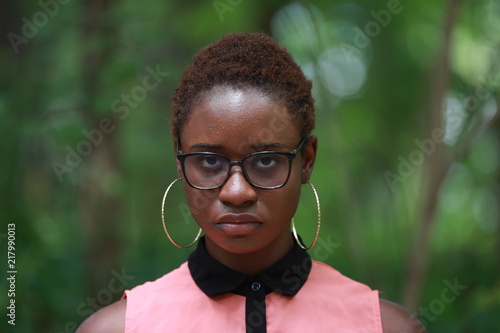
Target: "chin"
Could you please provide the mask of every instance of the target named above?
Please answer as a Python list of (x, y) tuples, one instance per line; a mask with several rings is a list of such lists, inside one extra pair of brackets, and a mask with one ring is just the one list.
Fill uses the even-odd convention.
[(221, 249), (228, 253), (237, 254), (249, 254), (257, 252), (265, 248), (266, 244), (262, 240), (260, 237), (258, 238), (254, 236), (242, 235), (244, 236), (234, 236), (226, 237), (228, 236), (212, 238), (208, 235), (205, 237), (210, 238), (211, 242)]

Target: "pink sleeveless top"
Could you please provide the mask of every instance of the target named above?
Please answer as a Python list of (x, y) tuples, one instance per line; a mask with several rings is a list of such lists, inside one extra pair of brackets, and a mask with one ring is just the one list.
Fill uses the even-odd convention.
[[(382, 328), (378, 292), (361, 283), (351, 280), (324, 263), (313, 261), (311, 271), (305, 283), (295, 296), (286, 296), (273, 291), (265, 296), (267, 332), (313, 332), (317, 333), (330, 332), (383, 333)], [(245, 333), (245, 297), (231, 293), (214, 296), (208, 296), (195, 284), (186, 262), (177, 269), (152, 282), (148, 282), (125, 292), (127, 300), (125, 333), (153, 333), (218, 332)]]

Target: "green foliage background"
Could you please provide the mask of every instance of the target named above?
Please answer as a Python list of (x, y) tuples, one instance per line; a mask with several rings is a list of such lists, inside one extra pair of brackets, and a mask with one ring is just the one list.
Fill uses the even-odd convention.
[[(176, 177), (172, 143), (169, 133), (170, 97), (182, 72), (197, 49), (232, 31), (264, 31), (274, 36), (290, 50), (313, 82), (317, 109), (318, 158), (313, 178), (321, 199), (323, 222), (319, 248), (310, 252), (350, 277), (381, 291), (383, 297), (409, 306), (432, 332), (498, 332), (500, 307), (500, 156), (500, 70), (500, 5), (497, 0), (452, 1), (339, 1), (315, 0), (298, 2), (253, 0), (177, 1), (86, 0), (33, 2), (8, 0), (0, 6), (2, 32), (0, 48), (0, 127), (1, 253), (0, 308), (7, 308), (7, 224), (16, 223), (16, 326), (7, 325), (6, 315), (1, 321), (2, 332), (72, 332), (91, 312), (120, 298), (122, 292), (108, 286), (119, 271), (132, 278), (119, 288), (129, 288), (160, 276), (180, 265), (191, 251), (173, 248), (162, 231), (159, 208), (165, 187)], [(183, 213), (182, 193), (179, 188), (165, 209), (177, 240), (187, 243), (197, 228)], [(306, 187), (295, 220), (306, 242), (312, 240), (316, 214), (312, 195)], [(122, 95), (135, 92), (150, 69), (168, 73), (143, 99), (125, 103)], [(451, 25), (449, 61), (439, 61), (446, 43), (446, 26), (454, 8), (458, 8), (456, 20)], [(112, 129), (93, 145), (84, 133), (97, 131), (103, 119), (109, 119)], [(467, 286), (451, 302), (443, 301), (448, 282)], [(88, 145), (90, 153), (68, 161), (68, 152)], [(435, 129), (446, 131), (445, 143), (430, 142)], [(34, 31), (25, 26), (27, 21), (36, 24)], [(380, 13), (393, 10), (389, 20)]]

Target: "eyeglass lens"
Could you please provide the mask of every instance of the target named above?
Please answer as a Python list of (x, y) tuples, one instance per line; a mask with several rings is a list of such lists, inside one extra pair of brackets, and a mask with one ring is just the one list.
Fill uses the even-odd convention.
[[(250, 182), (256, 186), (265, 187), (274, 187), (282, 185), (287, 180), (289, 171), (290, 163), (288, 158), (285, 154), (265, 153), (247, 156), (242, 162), (243, 171)], [(229, 176), (231, 162), (227, 158), (217, 155), (199, 154), (195, 154), (186, 157), (184, 167), (188, 181), (194, 186), (202, 188), (208, 188), (217, 187), (223, 184)]]

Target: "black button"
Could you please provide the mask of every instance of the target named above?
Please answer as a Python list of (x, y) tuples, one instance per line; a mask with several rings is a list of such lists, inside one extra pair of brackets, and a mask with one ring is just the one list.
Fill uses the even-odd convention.
[(261, 285), (259, 282), (253, 282), (251, 286), (251, 290), (255, 292), (260, 290), (262, 286)]

